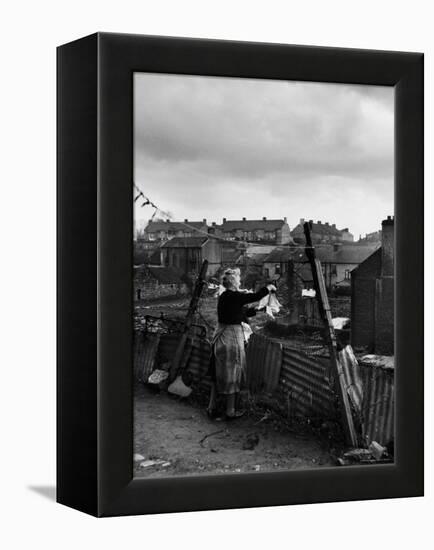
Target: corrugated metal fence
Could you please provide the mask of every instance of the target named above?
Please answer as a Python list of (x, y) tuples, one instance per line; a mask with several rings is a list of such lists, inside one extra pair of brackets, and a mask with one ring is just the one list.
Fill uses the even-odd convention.
[[(312, 353), (286, 343), (277, 342), (260, 334), (252, 334), (247, 347), (247, 387), (251, 395), (259, 396), (265, 394), (276, 397), (290, 418), (331, 419), (336, 417), (336, 398), (333, 388), (333, 382), (330, 378), (330, 359), (325, 353), (316, 351)], [(393, 370), (375, 366), (359, 365), (349, 345), (340, 352), (340, 359), (343, 369), (346, 386), (353, 412), (362, 428), (363, 443), (368, 444), (374, 440), (384, 445), (394, 438), (394, 381)], [(138, 380), (146, 381), (155, 368), (165, 368), (174, 356), (179, 339), (179, 332), (159, 333), (145, 332), (136, 332), (134, 363), (135, 375)], [(211, 351), (209, 341), (201, 334), (195, 334), (187, 340), (182, 368), (193, 384), (209, 385), (207, 375)]]
[[(253, 334), (250, 339), (247, 350), (247, 378), (249, 391), (253, 393), (271, 393), (279, 398), (290, 417), (330, 419), (335, 417), (337, 401), (333, 387), (333, 381), (330, 377), (330, 360), (327, 354), (315, 351), (309, 352), (309, 346), (305, 352), (302, 348), (276, 342), (258, 334)], [(368, 445), (374, 440), (383, 445), (394, 439), (394, 378), (393, 369), (387, 369), (380, 366), (368, 366), (358, 363), (351, 347), (347, 345), (338, 355), (343, 368), (345, 384), (354, 415), (361, 426), (363, 443)]]
[(364, 442), (368, 444), (374, 440), (383, 445), (385, 445), (394, 439), (394, 374), (393, 369), (389, 369), (378, 366), (367, 366), (362, 364), (360, 366), (363, 389), (362, 418), (362, 434)]

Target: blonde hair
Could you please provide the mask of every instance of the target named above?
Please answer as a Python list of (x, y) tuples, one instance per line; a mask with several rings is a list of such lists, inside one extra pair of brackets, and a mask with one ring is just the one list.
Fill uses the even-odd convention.
[(227, 289), (231, 290), (239, 288), (240, 278), (240, 271), (239, 267), (234, 269), (226, 269), (223, 275), (221, 282), (222, 286)]

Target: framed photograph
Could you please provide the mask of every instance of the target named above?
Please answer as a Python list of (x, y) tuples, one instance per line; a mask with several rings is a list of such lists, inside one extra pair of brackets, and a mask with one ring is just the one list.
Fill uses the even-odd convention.
[(97, 516), (107, 516), (418, 496), (423, 495), (423, 54), (99, 33), (58, 47), (58, 429), (57, 502)]

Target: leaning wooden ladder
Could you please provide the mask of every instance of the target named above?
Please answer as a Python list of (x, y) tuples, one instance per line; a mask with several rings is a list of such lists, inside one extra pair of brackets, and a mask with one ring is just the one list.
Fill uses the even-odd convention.
[(338, 355), (336, 336), (332, 322), (332, 317), (322, 269), (320, 261), (315, 256), (315, 250), (312, 244), (309, 222), (304, 222), (304, 231), (306, 239), (306, 245), (305, 252), (311, 266), (314, 285), (319, 308), (320, 315), (323, 321), (326, 333), (332, 369), (334, 372), (336, 391), (338, 395), (346, 443), (354, 447), (358, 445), (357, 438), (345, 383), (344, 374)]
[(181, 365), (181, 361), (183, 356), (189, 332), (194, 319), (194, 315), (197, 309), (204, 287), (206, 283), (205, 279), (208, 268), (208, 261), (204, 260), (202, 264), (201, 269), (197, 278), (185, 319), (181, 333), (181, 336), (177, 346), (175, 354), (171, 365), (169, 378), (171, 382), (176, 378), (178, 371)]

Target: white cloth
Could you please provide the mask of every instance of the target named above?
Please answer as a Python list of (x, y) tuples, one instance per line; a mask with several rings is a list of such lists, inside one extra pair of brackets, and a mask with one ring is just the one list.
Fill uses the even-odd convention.
[(274, 319), (275, 314), (279, 313), (280, 309), (283, 306), (279, 302), (275, 293), (269, 293), (268, 295), (261, 299), (258, 305), (257, 309), (261, 309), (265, 308), (265, 313), (269, 316)]

